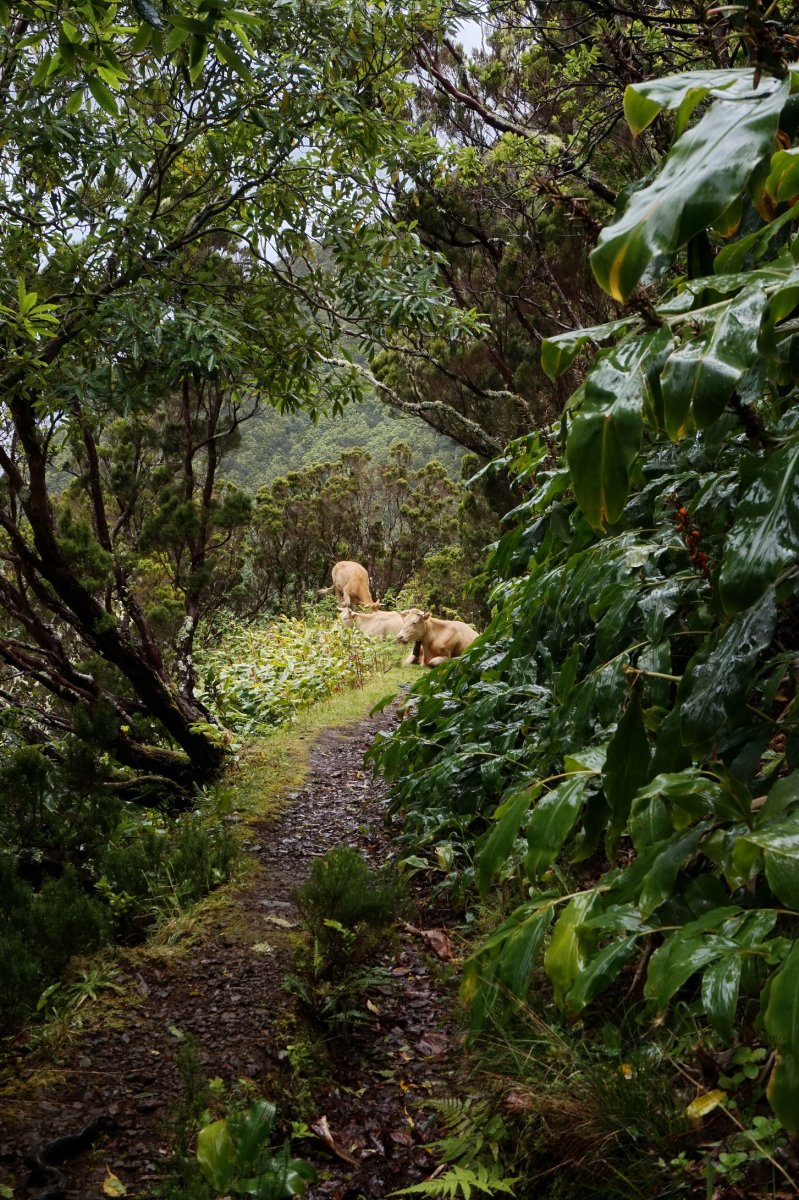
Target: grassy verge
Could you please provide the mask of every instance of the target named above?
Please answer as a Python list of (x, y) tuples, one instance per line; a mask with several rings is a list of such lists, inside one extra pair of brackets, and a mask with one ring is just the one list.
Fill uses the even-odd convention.
[(267, 736), (250, 739), (242, 746), (235, 763), (227, 772), (224, 782), (236, 792), (236, 809), (247, 820), (277, 811), (285, 795), (301, 786), (307, 776), (310, 750), (315, 737), (322, 729), (346, 725), (365, 717), (376, 704), (418, 676), (419, 668), (396, 666), (368, 679), (363, 686), (344, 690), (302, 711), (287, 725), (282, 726)]

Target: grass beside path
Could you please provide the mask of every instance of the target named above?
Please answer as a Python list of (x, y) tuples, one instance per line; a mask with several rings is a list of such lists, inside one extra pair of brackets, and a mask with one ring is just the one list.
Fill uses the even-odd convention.
[(397, 666), (372, 677), (360, 688), (349, 688), (300, 712), (291, 723), (280, 727), (266, 737), (246, 739), (234, 763), (226, 773), (223, 783), (236, 791), (235, 807), (245, 820), (263, 816), (277, 810), (286, 794), (299, 788), (307, 777), (309, 753), (315, 736), (321, 729), (345, 725), (365, 717), (375, 705), (386, 697), (396, 693), (402, 685), (414, 681), (419, 675), (419, 667)]

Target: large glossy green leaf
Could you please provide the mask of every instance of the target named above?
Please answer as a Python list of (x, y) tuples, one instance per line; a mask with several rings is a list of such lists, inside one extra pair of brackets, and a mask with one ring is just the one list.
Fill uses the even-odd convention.
[(672, 440), (677, 440), (685, 434), (691, 422), (698, 428), (704, 428), (719, 417), (732, 397), (736, 385), (745, 371), (749, 369), (757, 357), (759, 332), (767, 301), (766, 293), (760, 284), (744, 291), (721, 310), (715, 322), (698, 337), (693, 337), (672, 353), (667, 361), (661, 379), (666, 429)]
[(640, 318), (633, 316), (590, 327), (581, 328), (544, 339), (541, 351), (541, 362), (544, 372), (550, 379), (555, 380), (569, 368), (582, 347), (589, 342), (599, 343), (619, 333), (641, 324)]
[(525, 862), (525, 869), (529, 879), (534, 880), (552, 863), (577, 823), (585, 800), (589, 784), (593, 777), (588, 774), (582, 774), (564, 781), (540, 799), (530, 817), (527, 828), (528, 850)]
[(477, 861), (476, 878), (481, 895), (485, 895), (496, 872), (507, 859), (515, 840), (519, 833), (520, 826), (531, 805), (541, 791), (541, 785), (537, 784), (512, 795), (497, 808), (494, 815), (496, 822), (480, 851)]
[(672, 253), (719, 217), (745, 188), (754, 169), (771, 152), (780, 114), (789, 93), (789, 81), (763, 77), (755, 90), (750, 76), (733, 82), (694, 126), (681, 135), (669, 152), (658, 176), (651, 184), (633, 193), (621, 217), (603, 230), (590, 260), (595, 276), (602, 287), (618, 300), (626, 300), (656, 255)]
[(766, 182), (766, 190), (778, 202), (791, 200), (799, 194), (799, 149), (780, 149), (772, 156), (770, 172)]
[(662, 847), (652, 866), (643, 880), (639, 902), (639, 907), (642, 918), (647, 919), (666, 900), (671, 897), (678, 873), (692, 856), (696, 849), (707, 827), (699, 826), (683, 832), (674, 834)]
[(602, 783), (611, 813), (611, 820), (608, 832), (608, 840), (611, 844), (619, 837), (626, 827), (633, 798), (638, 790), (646, 784), (649, 776), (650, 751), (639, 699), (637, 693), (633, 693), (608, 746), (607, 755), (602, 774)]
[(703, 974), (701, 994), (704, 1009), (717, 1031), (727, 1040), (731, 1040), (742, 972), (742, 960), (740, 951), (725, 956), (712, 963)]
[(720, 250), (714, 261), (714, 269), (720, 276), (741, 271), (745, 265), (758, 261), (769, 251), (771, 242), (782, 229), (796, 219), (799, 206), (795, 204), (792, 208), (781, 214), (765, 226), (757, 229), (753, 233), (732, 242)]
[(212, 1185), (220, 1192), (226, 1191), (232, 1181), (235, 1152), (227, 1121), (223, 1119), (212, 1123), (202, 1128), (197, 1135), (196, 1156), (203, 1173)]
[(756, 479), (744, 495), (736, 512), (734, 524), (727, 538), (720, 578), (721, 597), (727, 611), (736, 612), (751, 605), (779, 577), (780, 573), (795, 562), (799, 551), (799, 438), (795, 438), (766, 459)]
[(775, 1113), (784, 1126), (795, 1134), (799, 1133), (799, 941), (796, 941), (783, 965), (770, 982), (768, 1001), (764, 1015), (764, 1028), (776, 1052), (776, 1062), (770, 1077), (767, 1090), (768, 1099)]
[(697, 971), (738, 948), (730, 936), (724, 936), (709, 931), (719, 928), (727, 920), (740, 916), (740, 909), (731, 905), (728, 909), (715, 909), (671, 934), (654, 953), (649, 963), (644, 991), (645, 998), (653, 1004), (657, 1011), (665, 1009), (674, 994)]
[(758, 603), (735, 617), (704, 663), (694, 666), (690, 671), (681, 713), (681, 731), (686, 744), (701, 746), (711, 743), (728, 717), (740, 704), (751, 685), (751, 672), (761, 652), (770, 644), (776, 622), (776, 607), (774, 593), (771, 589)]
[(628, 936), (610, 944), (592, 956), (565, 998), (565, 1007), (567, 1012), (574, 1014), (578, 1013), (615, 980), (623, 966), (629, 959), (637, 940), (635, 936)]
[(672, 75), (627, 86), (623, 102), (625, 117), (632, 132), (636, 135), (643, 131), (662, 110), (679, 110), (682, 125), (695, 107), (712, 89), (723, 89), (745, 79), (751, 84), (754, 72), (738, 69), (728, 70), (695, 71)]
[(536, 901), (522, 906), (513, 913), (486, 939), (464, 965), (461, 988), (462, 998), (469, 1007), (472, 1033), (478, 1033), (494, 1008), (505, 1003), (508, 994), (523, 999), (526, 995), (534, 964), (545, 935), (553, 919), (554, 911), (551, 903)]
[(773, 893), (783, 905), (799, 912), (799, 815), (746, 834), (741, 840), (763, 850), (766, 878)]
[(544, 966), (553, 988), (556, 1003), (563, 1009), (566, 1005), (566, 997), (581, 973), (585, 970), (597, 944), (598, 934), (596, 930), (583, 928), (585, 921), (601, 907), (601, 897), (598, 892), (588, 891), (574, 897), (569, 903), (557, 922), (544, 957)]
[(613, 349), (602, 354), (585, 382), (585, 400), (572, 425), (567, 445), (567, 457), (578, 502), (586, 517), (594, 527), (601, 528), (619, 518), (628, 497), (630, 468), (640, 448), (643, 429), (643, 405), (648, 385), (646, 372), (652, 355), (662, 351), (670, 341), (670, 332), (664, 328), (641, 337), (625, 340)]

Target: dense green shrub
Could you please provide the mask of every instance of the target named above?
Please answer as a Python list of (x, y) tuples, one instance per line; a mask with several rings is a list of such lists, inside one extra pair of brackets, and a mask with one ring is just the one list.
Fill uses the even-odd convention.
[(341, 958), (348, 960), (365, 957), (395, 919), (402, 905), (406, 891), (405, 881), (390, 868), (371, 869), (361, 853), (349, 846), (341, 846), (313, 863), (308, 881), (293, 893), (293, 898), (311, 934), (322, 948), (332, 970), (342, 965)]
[(73, 867), (68, 866), (60, 878), (48, 880), (38, 893), (18, 878), (13, 860), (7, 855), (0, 855), (0, 1029), (9, 1029), (31, 1010), (43, 989), (62, 972), (71, 957), (93, 952), (108, 940), (111, 922), (106, 907), (83, 888)]
[(397, 876), (392, 868), (371, 869), (357, 850), (347, 846), (341, 846), (313, 863), (308, 881), (292, 893), (308, 931), (308, 938), (298, 944), (295, 954), (296, 973), (287, 976), (285, 987), (329, 1034), (346, 1035), (370, 1018), (365, 1000), (371, 987), (387, 983), (387, 974), (381, 965), (370, 962), (403, 906), (406, 891), (405, 880)]
[[(667, 293), (605, 325), (554, 337), (544, 344), (543, 365), (552, 378), (564, 372), (588, 343), (615, 342), (595, 356), (561, 426), (518, 443), (513, 464), (524, 493), (513, 528), (492, 554), (495, 615), (483, 638), (459, 660), (422, 678), (413, 710), (383, 751), (384, 768), (395, 781), (393, 804), (407, 814), (408, 837), (439, 848), (446, 839), (452, 863), (473, 874), (483, 897), (500, 884), (512, 910), (465, 964), (464, 989), (477, 1031), (542, 986), (538, 962), (556, 1007), (575, 1019), (601, 998), (607, 1012), (632, 992), (638, 1018), (667, 1027), (685, 1004), (708, 1046), (747, 1049), (756, 1036), (772, 1048), (768, 1076), (746, 1102), (769, 1102), (785, 1128), (799, 1134), (799, 1037), (794, 1013), (799, 981), (799, 715), (796, 662), (799, 534), (798, 239), (795, 232), (796, 149), (784, 149), (796, 133), (795, 70), (784, 65), (770, 77), (758, 69), (694, 74), (634, 85), (624, 106), (634, 133), (678, 107), (677, 136), (660, 170), (627, 194), (591, 258), (597, 278), (616, 299), (626, 300), (657, 259), (676, 262)], [(704, 260), (676, 259), (689, 239), (703, 247)], [(711, 223), (724, 211), (739, 214), (722, 235)], [(739, 1103), (724, 1084), (722, 1101)]]
[(239, 843), (233, 831), (218, 823), (207, 824), (198, 812), (186, 816), (178, 823), (156, 822), (153, 816), (148, 823), (127, 826), (100, 857), (101, 889), (115, 910), (120, 933), (127, 934), (156, 923), (160, 916), (176, 914), (198, 900), (230, 876), (238, 859)]

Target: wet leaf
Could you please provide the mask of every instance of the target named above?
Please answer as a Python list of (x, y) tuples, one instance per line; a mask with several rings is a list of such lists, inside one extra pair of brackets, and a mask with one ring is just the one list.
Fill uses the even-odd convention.
[(603, 230), (590, 260), (597, 282), (617, 300), (626, 300), (656, 255), (672, 253), (720, 216), (744, 189), (754, 169), (771, 150), (780, 114), (789, 93), (789, 81), (763, 77), (754, 91), (752, 74), (745, 71), (695, 124), (682, 135), (671, 148), (654, 182), (632, 194), (621, 217)]
[(799, 552), (799, 439), (796, 438), (769, 456), (738, 505), (734, 524), (726, 542), (720, 578), (720, 590), (723, 603), (728, 612), (737, 612), (753, 604), (777, 579), (782, 571), (794, 563)]
[(103, 1182), (102, 1188), (104, 1195), (112, 1197), (118, 1197), (127, 1195), (127, 1189), (125, 1185), (116, 1175), (111, 1172), (110, 1168), (107, 1168), (107, 1174)]
[(737, 709), (752, 683), (752, 669), (763, 650), (770, 644), (776, 622), (776, 605), (773, 590), (769, 590), (757, 604), (736, 616), (703, 663), (690, 667), (683, 685), (685, 689), (680, 723), (683, 740), (690, 745), (706, 745), (714, 739), (730, 714)]
[(686, 1108), (686, 1115), (692, 1121), (697, 1121), (724, 1103), (727, 1098), (727, 1092), (721, 1089), (714, 1089), (695, 1098)]

